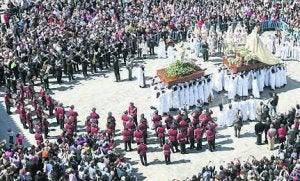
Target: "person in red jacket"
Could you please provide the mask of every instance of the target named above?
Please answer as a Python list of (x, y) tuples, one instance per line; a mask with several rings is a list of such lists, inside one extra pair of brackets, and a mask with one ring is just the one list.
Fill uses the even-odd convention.
[(78, 114), (74, 109), (74, 105), (72, 105), (71, 104), (70, 109), (68, 112), (69, 116), (72, 116), (74, 118), (73, 123), (74, 127), (74, 131), (77, 131), (77, 120)]
[(46, 104), (49, 111), (49, 116), (53, 116), (53, 113), (54, 105), (53, 101), (51, 97), (47, 92), (45, 96), (46, 100)]
[(137, 150), (138, 154), (139, 154), (142, 165), (146, 166), (148, 165), (147, 162), (147, 153), (146, 155), (147, 151), (147, 145), (142, 142), (138, 145)]
[(167, 115), (165, 119), (166, 128), (169, 130), (171, 126), (173, 119), (173, 117), (169, 114), (171, 113), (167, 113)]
[(41, 133), (42, 132), (36, 132), (35, 134), (35, 138), (37, 146), (41, 145), (43, 141), (43, 137)]
[(167, 165), (171, 163), (170, 157), (171, 153), (171, 145), (169, 144), (171, 144), (169, 141), (167, 144), (166, 142), (163, 146), (163, 152), (165, 159), (166, 166)]
[(124, 111), (123, 116), (122, 114), (121, 118), (123, 125), (123, 127), (125, 127), (127, 122), (129, 121), (130, 117), (128, 115), (128, 111), (126, 111), (128, 110)]
[(160, 147), (162, 147), (165, 143), (165, 132), (166, 132), (164, 127), (162, 126), (161, 121), (156, 130), (158, 139), (159, 139), (160, 143)]
[(196, 149), (198, 150), (202, 150), (202, 141), (203, 133), (203, 129), (200, 124), (198, 124), (196, 129), (194, 131), (194, 137), (197, 143)]
[(30, 107), (29, 109), (28, 107), (25, 115), (26, 122), (29, 128), (29, 131), (32, 135), (33, 133), (33, 121), (31, 111)]
[(10, 109), (12, 105), (12, 103), (10, 99), (11, 99), (11, 95), (9, 91), (6, 91), (4, 98), (5, 105), (6, 107), (6, 111), (8, 115), (9, 113), (9, 116), (12, 112), (11, 113)]
[(136, 131), (134, 131), (134, 137), (135, 139), (134, 140), (137, 144), (138, 145), (142, 142), (143, 142), (142, 138), (143, 140), (143, 131), (139, 129), (141, 128), (137, 127), (136, 126)]
[(132, 135), (130, 131), (129, 131), (127, 126), (125, 126), (124, 130), (122, 132), (123, 139), (124, 143), (125, 151), (128, 151), (128, 147), (130, 152), (131, 150), (132, 152), (131, 143), (131, 139), (132, 139), (131, 137)]
[(181, 129), (177, 136), (177, 139), (179, 143), (180, 147), (181, 154), (185, 154), (187, 153), (186, 150), (186, 144), (187, 140), (186, 133), (185, 134), (184, 130)]
[(278, 140), (280, 144), (285, 142), (286, 138), (286, 133), (287, 135), (286, 129), (282, 123), (280, 126), (280, 127), (277, 132), (279, 133), (277, 133), (278, 135)]
[(126, 127), (127, 125), (129, 132), (130, 130), (131, 136), (131, 140), (132, 138), (131, 142), (135, 141), (133, 139), (133, 134), (135, 130), (136, 126), (131, 117), (130, 120), (127, 122)]
[(147, 143), (147, 133), (148, 125), (147, 120), (144, 116), (144, 114), (141, 114), (140, 124), (138, 125), (140, 130), (143, 131), (143, 141), (146, 145)]
[(89, 134), (91, 131), (91, 125), (90, 116), (88, 116), (86, 117), (85, 126), (86, 132)]
[(169, 140), (171, 143), (171, 148), (173, 153), (175, 153), (174, 148), (175, 147), (176, 152), (177, 152), (181, 151), (178, 149), (178, 145), (177, 136), (178, 133), (176, 129), (175, 130), (173, 125), (171, 125), (171, 129), (168, 130)]
[(129, 115), (133, 117), (133, 120), (136, 125), (137, 125), (137, 107), (135, 107), (133, 102), (130, 102), (130, 104), (128, 108), (128, 111)]
[(154, 114), (152, 117), (153, 127), (152, 129), (157, 130), (157, 126), (158, 128), (160, 121), (161, 123), (162, 118), (158, 113), (157, 109), (156, 111), (155, 109)]
[(207, 141), (208, 141), (209, 150), (212, 152), (215, 150), (215, 130), (214, 130), (209, 126), (208, 125), (206, 132)]
[(98, 134), (99, 128), (97, 124), (93, 123), (91, 126), (91, 133), (95, 136)]
[(193, 123), (190, 123), (190, 124), (187, 130), (187, 136), (189, 140), (190, 144), (190, 147), (188, 148), (193, 149), (195, 148), (194, 142), (195, 144), (194, 131)]
[(41, 120), (42, 124), (42, 128), (44, 133), (45, 140), (48, 136), (49, 130), (49, 122), (47, 121), (47, 117), (43, 112)]
[(99, 114), (96, 113), (96, 108), (92, 108), (92, 112), (90, 114), (90, 118), (95, 119), (99, 119), (100, 118)]

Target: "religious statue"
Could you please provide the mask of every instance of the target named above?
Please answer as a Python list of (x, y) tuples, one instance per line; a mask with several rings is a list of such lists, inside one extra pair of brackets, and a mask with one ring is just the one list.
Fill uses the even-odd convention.
[(272, 65), (277, 64), (281, 62), (281, 60), (277, 58), (269, 51), (267, 49), (263, 43), (259, 36), (259, 28), (256, 26), (252, 31), (247, 38), (246, 44), (245, 47), (247, 49), (255, 55), (256, 55), (259, 61), (269, 65)]

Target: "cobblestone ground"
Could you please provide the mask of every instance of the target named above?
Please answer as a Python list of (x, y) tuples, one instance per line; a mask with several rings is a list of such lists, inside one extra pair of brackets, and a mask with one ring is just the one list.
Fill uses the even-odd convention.
[[(105, 128), (107, 114), (110, 110), (117, 119), (117, 129), (119, 130), (116, 137), (119, 151), (123, 151), (123, 144), (120, 144), (121, 136), (120, 137), (121, 122), (120, 118), (123, 111), (127, 109), (129, 102), (133, 101), (138, 108), (138, 114), (144, 113), (148, 115), (151, 102), (151, 92), (149, 86), (146, 88), (139, 88), (137, 80), (138, 70), (137, 68), (139, 64), (144, 64), (147, 78), (154, 76), (157, 69), (167, 67), (167, 60), (157, 59), (148, 59), (144, 61), (137, 61), (133, 73), (135, 77), (133, 81), (128, 81), (128, 72), (126, 68), (121, 67), (121, 83), (114, 82), (115, 78), (113, 72), (104, 72), (91, 75), (89, 79), (84, 79), (82, 75), (75, 74), (75, 80), (71, 82), (64, 78), (65, 83), (60, 86), (53, 84), (50, 85), (52, 95), (54, 99), (64, 103), (64, 106), (74, 105), (79, 114), (79, 129), (84, 128), (84, 119), (90, 112), (92, 107), (96, 107), (97, 111), (100, 115), (100, 124), (101, 128)], [(233, 128), (231, 127), (218, 130), (216, 141), (217, 148), (215, 152), (210, 152), (207, 150), (200, 152), (196, 152), (193, 150), (188, 150), (189, 154), (183, 155), (177, 153), (171, 155), (172, 164), (168, 166), (164, 164), (164, 159), (162, 151), (158, 144), (158, 140), (153, 135), (153, 131), (150, 132), (148, 159), (149, 166), (145, 167), (140, 164), (138, 155), (136, 151), (128, 152), (125, 155), (133, 165), (139, 174), (140, 179), (151, 180), (162, 180), (183, 179), (201, 171), (202, 167), (211, 164), (218, 165), (226, 163), (235, 158), (246, 160), (251, 155), (260, 158), (264, 156), (268, 156), (273, 153), (268, 150), (267, 145), (259, 146), (255, 145), (254, 123), (249, 123), (244, 125), (242, 129), (241, 138), (238, 139), (233, 136)], [(286, 111), (297, 103), (300, 98), (300, 82), (299, 62), (291, 61), (286, 61), (288, 69), (288, 85), (281, 89), (276, 90), (279, 95), (279, 103), (278, 110), (282, 112)], [(22, 131), (27, 137), (25, 144), (34, 144), (34, 140), (33, 135), (30, 135), (28, 130), (23, 130), (17, 115), (7, 116), (4, 110), (2, 97), (0, 120), (1, 118), (0, 135), (0, 139), (8, 139), (7, 128), (13, 128), (14, 132)], [(215, 69), (215, 65), (221, 63), (221, 57), (211, 57), (209, 62), (205, 62), (201, 66), (207, 69), (207, 73), (211, 72)], [(54, 139), (61, 131), (56, 124), (54, 118), (50, 119), (51, 126), (49, 135)], [(216, 108), (222, 97), (226, 99), (223, 94), (215, 96), (214, 103), (209, 107), (215, 112), (214, 116), (217, 116)], [(270, 90), (266, 89), (262, 97), (266, 99)], [(207, 142), (204, 142), (204, 147), (207, 148)], [(52, 79), (49, 81), (53, 82), (56, 80)], [(132, 148), (136, 148), (135, 144)]]

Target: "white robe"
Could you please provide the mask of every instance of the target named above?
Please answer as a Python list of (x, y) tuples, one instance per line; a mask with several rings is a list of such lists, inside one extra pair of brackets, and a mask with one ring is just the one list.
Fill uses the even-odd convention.
[(281, 70), (278, 69), (280, 68), (276, 68), (275, 79), (275, 88), (280, 88), (282, 85), (281, 80), (281, 76), (280, 73), (281, 75)]
[(179, 92), (179, 88), (178, 86), (176, 92), (173, 88), (172, 101), (172, 107), (175, 108), (179, 108), (180, 106), (180, 97)]
[(158, 111), (158, 112), (161, 116), (163, 113), (163, 107), (164, 105), (163, 104), (164, 98), (162, 94), (160, 94), (160, 96), (155, 100), (157, 100), (156, 107)]
[(249, 109), (249, 119), (253, 121), (255, 120), (256, 116), (256, 103), (255, 99), (248, 99), (250, 100), (246, 100), (248, 101)]
[(169, 96), (165, 93), (162, 93), (162, 102), (163, 100), (162, 105), (162, 113), (166, 113), (169, 112), (168, 97)]
[(249, 106), (247, 101), (241, 101), (239, 107), (240, 105), (240, 109), (242, 114), (242, 119), (243, 121), (247, 121), (249, 117), (249, 111), (248, 113), (249, 109)]
[(187, 84), (185, 89), (184, 87), (184, 97), (185, 101), (184, 102), (184, 106), (189, 106), (189, 87)]
[(208, 103), (209, 89), (208, 85), (205, 79), (204, 82), (203, 88), (204, 98), (204, 103)]
[(264, 75), (264, 84), (265, 86), (269, 86), (270, 84), (270, 70), (268, 69), (263, 69)]
[(275, 90), (276, 78), (275, 76), (276, 72), (274, 73), (271, 72), (271, 68), (270, 71), (270, 80), (269, 84), (272, 90)]
[(168, 110), (172, 108), (173, 108), (173, 89), (167, 89), (166, 91), (166, 95), (168, 103)]
[(144, 80), (145, 76), (144, 73), (145, 73), (143, 69), (140, 67), (139, 69), (139, 73), (138, 80), (139, 86), (144, 87), (145, 85), (145, 78)]
[(179, 88), (178, 92), (179, 90), (180, 101), (180, 105), (179, 103), (180, 108), (183, 108), (185, 103), (185, 90), (183, 86), (182, 84), (181, 89)]
[(245, 74), (243, 78), (242, 93), (243, 96), (247, 97), (248, 95), (248, 86), (249, 82), (248, 84), (249, 80), (248, 76), (250, 75), (246, 74)]
[(167, 48), (168, 62), (169, 66), (171, 64), (175, 61), (176, 51), (175, 53), (174, 47), (170, 46)]
[(286, 85), (287, 83), (286, 72), (286, 68), (283, 64), (282, 69), (282, 73), (283, 85)]
[(255, 99), (256, 98), (260, 98), (260, 91), (259, 91), (257, 78), (255, 79), (253, 79), (252, 82), (252, 93)]
[(228, 89), (230, 77), (227, 73), (224, 73), (224, 90), (227, 91), (228, 91)]
[(192, 83), (192, 85), (188, 87), (189, 91), (189, 104), (187, 105), (191, 106), (194, 106), (195, 105), (195, 101), (194, 90), (193, 89), (194, 85)]
[(166, 58), (166, 52), (165, 47), (166, 49), (165, 42), (164, 41), (160, 41), (159, 44), (157, 54), (158, 54), (158, 58)]
[(198, 94), (199, 98), (203, 103), (204, 101), (204, 82), (202, 81), (203, 82), (199, 82), (198, 87)]
[(260, 70), (260, 72), (258, 72), (258, 87), (260, 92), (263, 92), (264, 86), (264, 81), (265, 83), (264, 78), (265, 80), (264, 70)]
[(236, 88), (237, 92), (237, 95), (241, 97), (242, 95), (243, 97), (243, 81), (244, 81), (242, 77), (239, 75), (237, 78), (237, 90)]
[(236, 92), (237, 83), (236, 78), (230, 78), (228, 88), (228, 99), (231, 100), (235, 98)]
[(222, 84), (223, 80), (223, 70), (221, 70), (221, 71), (214, 74), (213, 89), (217, 92), (218, 92), (222, 91), (223, 87), (223, 82)]
[(217, 117), (217, 123), (218, 127), (222, 127), (226, 125), (226, 112), (224, 111), (219, 111)]
[(193, 85), (194, 97), (194, 105), (198, 104), (197, 103), (198, 98), (199, 99), (198, 87), (198, 83), (197, 81), (195, 85)]
[(233, 109), (229, 109), (229, 107), (226, 111), (226, 126), (232, 126), (234, 122), (235, 118), (235, 110)]

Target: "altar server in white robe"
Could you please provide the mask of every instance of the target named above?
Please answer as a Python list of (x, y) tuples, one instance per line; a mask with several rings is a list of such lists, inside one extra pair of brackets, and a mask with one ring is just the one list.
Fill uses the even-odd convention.
[(285, 65), (282, 65), (282, 73), (283, 81), (283, 85), (286, 85), (287, 83), (286, 73), (286, 69)]
[(270, 82), (269, 83), (271, 84), (269, 84), (272, 90), (275, 90), (276, 78), (276, 72), (275, 67), (271, 67), (270, 72)]
[(184, 85), (182, 84), (180, 84), (179, 89), (180, 105), (179, 103), (180, 107), (178, 108), (183, 108), (185, 103), (185, 92)]
[(228, 90), (228, 99), (230, 100), (234, 99), (235, 95), (236, 95), (237, 81), (235, 77), (236, 76), (232, 76), (229, 81)]
[(242, 88), (243, 89), (242, 93), (243, 97), (247, 97), (248, 95), (248, 83), (249, 81), (248, 74), (246, 71), (245, 73), (241, 75), (243, 79), (243, 83)]
[(180, 107), (180, 97), (179, 93), (180, 89), (179, 91), (179, 86), (173, 86), (172, 97), (172, 107), (177, 109), (178, 108)]
[(258, 86), (258, 82), (256, 76), (254, 76), (252, 82), (252, 93), (255, 98), (260, 98), (260, 92)]
[(213, 89), (217, 92), (221, 92), (223, 88), (223, 79), (224, 71), (222, 69), (218, 69), (218, 71), (214, 74), (213, 79)]
[(141, 65), (139, 68), (139, 74), (138, 78), (139, 86), (140, 88), (144, 88), (146, 86), (145, 81), (145, 69), (144, 65)]
[(241, 97), (243, 96), (243, 80), (244, 82), (243, 77), (240, 73), (237, 75), (237, 90), (236, 88), (237, 92), (237, 95)]
[(254, 98), (252, 97), (254, 96), (250, 96), (250, 99), (246, 100), (248, 101), (249, 109), (249, 119), (250, 121), (254, 121), (256, 118), (256, 102)]
[(198, 94), (199, 98), (203, 103), (204, 101), (204, 84), (202, 80), (199, 80), (198, 87)]
[(274, 68), (276, 69), (275, 76), (275, 88), (280, 88), (281, 86), (281, 78), (280, 73), (281, 75), (281, 70), (277, 67)]
[(167, 51), (168, 61), (169, 65), (173, 63), (175, 60), (176, 52), (174, 46), (168, 46)]
[(189, 91), (189, 102), (188, 106), (192, 107), (193, 106), (195, 105), (195, 101), (194, 90), (193, 86), (194, 87), (192, 82), (189, 83), (189, 89), (188, 87)]
[(265, 77), (264, 70), (262, 69), (261, 68), (258, 72), (258, 83), (259, 91), (262, 92), (263, 92), (264, 86), (265, 79), (264, 81)]
[(233, 126), (234, 121), (236, 117), (236, 112), (233, 108), (231, 104), (229, 104), (225, 114), (226, 114), (226, 126)]
[(207, 83), (207, 81), (205, 78), (203, 81), (203, 84), (204, 82), (203, 87), (204, 99), (204, 103), (208, 103), (209, 91), (209, 87)]
[(219, 111), (217, 115), (217, 123), (218, 127), (222, 128), (222, 127), (226, 126), (226, 113), (223, 108), (223, 105), (221, 104), (219, 104)]
[(240, 108), (242, 115), (242, 119), (243, 121), (247, 121), (249, 118), (249, 111), (248, 113), (249, 109), (249, 106), (247, 101), (246, 100), (242, 100), (239, 105), (240, 107)]
[(230, 79), (230, 75), (228, 75), (226, 71), (225, 71), (223, 75), (224, 75), (223, 80), (223, 87), (225, 91), (228, 91), (228, 88)]
[(265, 68), (263, 69), (264, 77), (264, 84), (265, 86), (269, 86), (270, 84), (270, 73), (269, 68)]
[(168, 110), (172, 108), (176, 108), (174, 107), (173, 106), (173, 88), (172, 87), (168, 87), (166, 91), (166, 95), (168, 103)]
[(157, 51), (158, 54), (158, 58), (166, 58), (166, 47), (165, 43), (163, 39), (160, 39), (160, 41), (158, 47), (158, 53)]
[(254, 74), (253, 76), (253, 71), (252, 70), (248, 72), (248, 90), (251, 90), (252, 88), (252, 81)]
[(199, 98), (198, 87), (198, 83), (196, 80), (194, 83), (193, 81), (193, 85), (194, 99), (194, 105), (197, 105), (197, 101)]
[(185, 99), (184, 103), (184, 107), (187, 106), (189, 106), (189, 99), (190, 101), (189, 97), (190, 99), (189, 94), (189, 87), (188, 83), (185, 83), (184, 86), (184, 99)]
[(163, 89), (161, 96), (162, 94), (162, 102), (163, 100), (162, 105), (162, 110), (161, 114), (169, 112), (169, 107), (168, 102), (169, 104), (168, 100), (168, 96), (164, 90)]
[(161, 95), (162, 93), (161, 92), (157, 92), (156, 95), (156, 99), (155, 100), (156, 102), (154, 107), (157, 108), (157, 112), (158, 111), (161, 116), (163, 112), (163, 106), (162, 108), (163, 104), (163, 96)]
[(280, 57), (281, 55), (281, 44), (278, 42), (280, 41), (278, 37), (276, 37), (275, 42), (275, 51), (276, 49), (275, 54), (276, 57)]
[(213, 88), (213, 83), (211, 77), (208, 77), (207, 79), (208, 91), (209, 95), (208, 93), (208, 98), (209, 98), (211, 99), (207, 101), (212, 101), (214, 99)]

